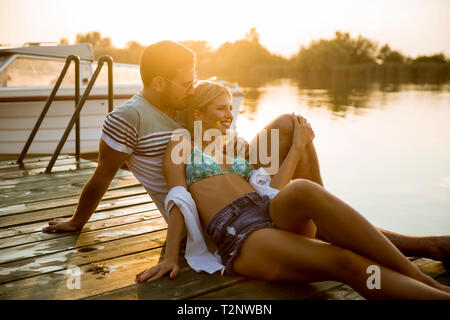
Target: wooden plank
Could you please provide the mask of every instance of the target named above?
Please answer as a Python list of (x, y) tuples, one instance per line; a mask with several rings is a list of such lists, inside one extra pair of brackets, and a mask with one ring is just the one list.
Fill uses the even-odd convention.
[[(32, 156), (24, 159), (23, 162), (25, 164), (30, 164), (35, 162), (50, 161), (52, 157), (53, 156), (48, 156), (32, 157)], [(0, 169), (17, 165), (16, 162), (19, 157), (19, 155), (14, 155), (14, 159), (12, 160), (6, 160), (0, 161)], [(68, 159), (75, 158), (74, 156), (68, 155), (59, 155), (57, 159), (57, 160), (64, 159)]]
[[(194, 271), (188, 266), (184, 256), (183, 244), (180, 251), (179, 264), (180, 269), (178, 276), (172, 280), (166, 276), (150, 283), (137, 283), (101, 294), (83, 298), (91, 300), (134, 300), (139, 299), (143, 300), (160, 299), (187, 299), (191, 297), (203, 294), (231, 286), (241, 282), (246, 281), (247, 278), (235, 276), (222, 276), (217, 272), (211, 275), (204, 272), (198, 273)], [(163, 256), (163, 249), (160, 256)], [(148, 269), (150, 265), (143, 269)]]
[[(125, 206), (119, 206), (114, 209), (100, 210), (96, 210), (89, 220), (89, 222), (100, 220), (104, 220), (121, 216), (144, 212), (144, 211), (157, 210), (156, 206), (153, 202), (147, 201), (143, 203), (136, 202), (130, 204), (128, 201)], [(0, 241), (4, 241), (4, 238), (14, 239), (14, 238), (22, 236), (27, 237), (30, 235), (29, 234), (40, 232), (44, 227), (48, 226), (48, 221), (39, 221), (41, 222), (23, 224), (13, 227), (4, 228), (0, 228)], [(84, 228), (80, 231), (83, 232)]]
[(91, 231), (79, 234), (75, 234), (48, 240), (2, 249), (0, 251), (0, 264), (11, 262), (33, 257), (37, 257), (80, 247), (103, 243), (104, 242), (147, 233), (168, 227), (163, 217), (155, 219), (129, 224), (122, 226), (117, 226), (102, 230)]
[[(175, 279), (170, 279), (166, 276), (155, 281), (139, 283), (131, 285), (104, 293), (83, 298), (87, 300), (182, 300), (189, 299), (193, 296), (204, 294), (235, 285), (246, 280), (246, 278), (234, 276), (223, 276), (217, 273), (211, 275), (204, 272), (198, 273), (187, 267), (180, 267), (180, 271)], [(136, 272), (137, 273), (145, 269), (149, 268), (150, 265)]]
[(34, 257), (18, 261), (2, 264), (0, 266), (0, 283), (4, 283), (41, 275), (49, 272), (53, 272), (67, 269), (68, 265), (75, 265), (80, 266), (122, 256), (162, 247), (165, 243), (167, 231), (166, 230), (167, 225), (161, 224), (156, 225), (154, 230), (150, 233), (115, 240), (102, 243), (98, 243), (87, 246), (79, 247), (39, 257)]
[(193, 297), (193, 299), (200, 300), (270, 300), (274, 299), (293, 300), (301, 300), (325, 290), (342, 285), (340, 282), (331, 281), (315, 282), (306, 284), (279, 282), (273, 282), (254, 280), (247, 280), (226, 288), (218, 290), (205, 294)]
[[(68, 183), (63, 185), (51, 186), (44, 188), (31, 189), (25, 192), (23, 191), (9, 192), (0, 194), (0, 200), (1, 206), (5, 206), (17, 204), (20, 204), (63, 198), (74, 196), (79, 196), (84, 185), (82, 185), (68, 181)], [(128, 187), (139, 186), (140, 182), (132, 175), (128, 175), (123, 177), (115, 178), (108, 190), (113, 190)]]
[[(36, 211), (73, 205), (78, 203), (79, 197), (78, 195), (74, 196), (57, 199), (46, 200), (29, 203), (20, 204), (12, 205), (8, 205), (0, 208), (0, 217), (11, 215), (15, 215), (25, 213)], [(133, 186), (130, 187), (108, 190), (103, 197), (103, 199), (110, 199), (138, 195), (147, 194), (146, 190), (141, 186)]]
[(39, 276), (2, 284), (0, 284), (0, 299), (8, 300), (15, 299), (24, 299), (28, 300), (39, 299), (79, 299), (107, 292), (116, 289), (131, 285), (135, 282), (135, 274), (149, 267), (149, 265), (156, 264), (159, 260), (161, 249), (156, 249), (145, 252), (103, 261), (101, 262), (108, 267), (110, 271), (107, 275), (100, 275), (90, 271), (90, 265), (80, 266), (81, 275), (80, 278), (80, 289), (70, 289), (67, 285), (70, 275), (66, 270), (47, 273)]
[[(68, 217), (72, 216), (77, 204), (67, 206), (47, 209), (14, 215), (0, 217), (0, 228), (5, 227), (14, 228), (22, 224), (43, 221), (47, 221), (53, 218), (60, 217)], [(97, 207), (95, 214), (98, 212), (117, 208), (126, 207), (136, 204), (143, 204), (153, 202), (146, 192), (145, 194), (134, 196), (122, 197), (107, 199), (104, 198)]]
[(0, 190), (1, 194), (4, 194), (9, 196), (13, 196), (20, 193), (31, 192), (38, 190), (46, 189), (54, 187), (69, 185), (82, 187), (90, 177), (94, 171), (93, 170), (87, 171), (83, 170), (81, 171), (73, 172), (71, 175), (60, 178), (49, 179), (40, 181), (33, 179), (23, 182), (16, 183), (7, 185), (0, 185)]
[[(3, 193), (24, 191), (28, 191), (41, 188), (45, 188), (54, 186), (65, 185), (69, 183), (75, 185), (84, 186), (85, 183), (93, 173), (94, 169), (86, 169), (84, 170), (80, 170), (67, 172), (60, 176), (56, 174), (43, 175), (30, 177), (25, 177), (11, 180), (11, 184), (0, 185), (0, 191)], [(134, 176), (132, 173), (126, 170), (118, 170), (114, 179), (125, 177)], [(0, 179), (0, 183), (6, 181)]]
[[(45, 173), (45, 168), (36, 168), (38, 169), (23, 170), (23, 169), (10, 172), (0, 172), (0, 179), (10, 179), (28, 176), (40, 175)], [(57, 172), (84, 169), (93, 168), (97, 167), (97, 163), (93, 162), (84, 162), (77, 164), (73, 164), (58, 166), (54, 166), (52, 169), (52, 173)]]
[(367, 300), (357, 292), (351, 287), (343, 283), (342, 285), (320, 292), (315, 295), (306, 298), (306, 300)]
[(161, 248), (147, 251), (112, 259), (101, 261), (104, 265), (109, 267), (110, 272), (104, 275), (96, 274), (90, 270), (90, 265), (81, 266), (80, 289), (68, 289), (67, 284), (70, 275), (64, 270), (44, 274), (39, 276), (6, 283), (0, 285), (1, 299), (80, 299), (92, 297), (100, 298), (102, 294), (128, 287), (134, 290), (139, 299), (187, 299), (192, 293), (209, 292), (218, 288), (231, 285), (244, 280), (244, 278), (223, 276), (216, 274), (197, 273), (187, 267), (181, 268), (177, 278), (172, 280), (165, 277), (153, 282), (136, 284), (135, 275), (139, 272), (157, 264), (160, 259), (162, 252)]
[(35, 176), (29, 176), (10, 178), (7, 179), (5, 178), (0, 179), (0, 189), (6, 189), (20, 184), (33, 183), (38, 183), (42, 181), (56, 181), (69, 178), (76, 176), (87, 175), (91, 175), (95, 170), (95, 168), (89, 168), (85, 169), (80, 169), (75, 171), (71, 171), (53, 172), (49, 174), (42, 174)]
[(94, 214), (93, 216), (80, 232), (58, 233), (45, 233), (41, 231), (43, 227), (48, 226), (48, 223), (41, 223), (37, 232), (28, 233), (0, 239), (0, 249), (31, 243), (42, 241), (44, 240), (57, 238), (73, 234), (78, 234), (99, 229), (104, 229), (112, 226), (123, 225), (132, 222), (147, 220), (150, 217), (161, 217), (160, 213), (157, 209), (154, 203), (141, 205), (138, 208), (134, 207), (128, 207), (124, 209), (113, 210), (115, 214), (114, 217), (109, 211), (109, 217), (106, 219), (100, 219)]
[[(50, 159), (45, 161), (24, 162), (23, 167), (16, 163), (4, 166), (0, 166), (0, 173), (11, 172), (22, 170), (29, 170), (43, 168), (47, 168)], [(75, 157), (70, 157), (72, 158), (58, 158), (55, 162), (54, 167), (58, 166), (69, 165), (78, 163), (78, 162)], [(88, 163), (92, 161), (89, 161), (84, 159), (80, 159), (79, 163)]]

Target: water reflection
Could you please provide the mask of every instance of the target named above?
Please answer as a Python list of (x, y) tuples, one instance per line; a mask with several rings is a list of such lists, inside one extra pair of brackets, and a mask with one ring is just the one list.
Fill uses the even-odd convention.
[[(258, 86), (254, 83), (250, 86), (243, 88), (246, 96), (243, 107), (248, 114), (255, 114), (258, 107), (259, 101), (267, 91), (267, 88), (272, 88), (289, 83), (297, 88), (299, 99), (304, 101), (308, 107), (315, 108), (327, 108), (333, 116), (344, 117), (349, 111), (358, 113), (356, 109), (379, 108), (385, 105), (388, 93), (407, 91), (427, 92), (427, 94), (440, 93), (449, 91), (450, 85), (442, 83), (409, 84), (394, 82), (372, 82), (362, 81), (356, 82), (314, 81), (299, 79), (279, 79), (266, 82), (262, 82), (261, 86)], [(375, 106), (373, 101), (376, 94), (377, 97)]]
[(248, 87), (244, 89), (245, 97), (245, 98), (243, 102), (243, 107), (249, 115), (254, 114), (256, 113), (258, 106), (258, 104), (262, 94), (264, 93), (264, 89), (256, 87)]
[(367, 86), (354, 87), (344, 84), (336, 85), (329, 87), (324, 87), (310, 83), (306, 83), (297, 79), (280, 79), (260, 87), (245, 87), (245, 98), (243, 107), (249, 115), (255, 114), (258, 108), (259, 101), (267, 92), (275, 87), (289, 86), (293, 86), (297, 88), (298, 99), (303, 100), (306, 105), (311, 108), (327, 108), (334, 116), (345, 117), (349, 109), (357, 109), (370, 108), (374, 107), (370, 104), (371, 96), (376, 92), (377, 88), (375, 85)]

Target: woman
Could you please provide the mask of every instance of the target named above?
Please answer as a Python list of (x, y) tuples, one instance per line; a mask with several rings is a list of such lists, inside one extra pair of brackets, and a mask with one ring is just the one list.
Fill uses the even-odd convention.
[[(196, 145), (185, 139), (169, 142), (164, 161), (164, 172), (169, 189), (176, 187), (186, 188), (194, 199), (199, 218), (207, 237), (214, 240), (227, 274), (235, 274), (263, 280), (309, 282), (335, 280), (348, 284), (366, 298), (401, 299), (450, 299), (450, 288), (439, 283), (422, 272), (398, 251), (396, 247), (355, 210), (317, 184), (308, 180), (299, 179), (290, 181), (304, 146), (313, 141), (314, 133), (306, 120), (292, 116), (295, 127), (291, 149), (270, 184), (272, 188), (280, 190), (272, 199), (258, 194), (250, 182), (251, 167), (247, 159), (235, 158), (233, 162), (219, 165), (217, 159), (220, 154), (207, 154), (211, 142), (203, 141)], [(202, 82), (196, 88), (191, 103), (191, 130), (193, 121), (201, 121), (203, 133), (209, 129), (219, 129), (224, 136), (233, 118), (231, 111), (231, 95), (225, 87), (214, 83)], [(179, 209), (176, 205), (170, 214), (165, 257), (159, 264), (138, 274), (137, 281), (152, 281), (169, 272), (172, 279), (177, 275), (179, 246), (185, 221)], [(369, 266), (378, 266), (381, 274), (380, 289), (369, 289), (367, 283)], [(183, 145), (192, 147), (191, 164), (173, 160), (173, 151)], [(316, 226), (329, 242), (325, 242), (315, 239)]]

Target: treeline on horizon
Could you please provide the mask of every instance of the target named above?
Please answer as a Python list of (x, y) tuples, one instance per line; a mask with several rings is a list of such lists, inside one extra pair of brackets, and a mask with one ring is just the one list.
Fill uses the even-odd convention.
[[(259, 35), (254, 27), (243, 38), (233, 42), (225, 42), (215, 50), (205, 41), (179, 41), (196, 52), (199, 77), (204, 78), (214, 76), (233, 81), (251, 81), (251, 79), (286, 77), (297, 77), (314, 80), (339, 80), (406, 82), (435, 82), (440, 83), (450, 80), (450, 58), (441, 53), (429, 55), (420, 55), (413, 58), (393, 49), (387, 44), (380, 46), (375, 42), (360, 35), (352, 38), (349, 33), (337, 31), (333, 39), (322, 39), (313, 41), (307, 46), (301, 46), (298, 52), (289, 58), (272, 53), (260, 43)], [(115, 62), (134, 64), (139, 64), (141, 55), (146, 46), (134, 41), (129, 41), (124, 49), (114, 47), (110, 38), (101, 36), (100, 32), (95, 31), (76, 35), (76, 43), (91, 43), (94, 50), (95, 58), (105, 55), (111, 55)], [(61, 44), (68, 44), (67, 39), (61, 39)]]

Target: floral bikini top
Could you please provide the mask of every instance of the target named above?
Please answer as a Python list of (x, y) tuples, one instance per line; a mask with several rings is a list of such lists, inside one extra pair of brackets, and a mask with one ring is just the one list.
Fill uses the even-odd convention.
[(250, 164), (243, 158), (236, 156), (232, 165), (229, 171), (223, 171), (214, 159), (210, 156), (202, 151), (198, 147), (194, 146), (191, 155), (190, 163), (186, 165), (186, 180), (188, 186), (195, 182), (199, 181), (206, 178), (226, 173), (231, 173), (238, 174), (247, 181), (249, 181), (252, 172), (252, 168)]

